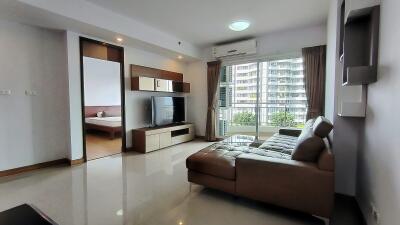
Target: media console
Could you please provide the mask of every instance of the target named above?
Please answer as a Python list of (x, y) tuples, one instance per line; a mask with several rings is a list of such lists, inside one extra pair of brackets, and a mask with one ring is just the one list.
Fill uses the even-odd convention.
[(133, 150), (141, 153), (145, 153), (153, 151), (174, 145), (193, 140), (195, 136), (194, 124), (186, 124), (172, 125), (157, 127), (153, 127), (141, 128), (133, 130), (132, 135), (133, 146)]

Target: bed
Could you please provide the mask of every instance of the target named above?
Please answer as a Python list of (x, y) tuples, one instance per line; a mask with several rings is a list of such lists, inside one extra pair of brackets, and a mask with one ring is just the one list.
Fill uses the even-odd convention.
[[(114, 139), (117, 133), (121, 133), (122, 129), (121, 106), (85, 106), (85, 130), (95, 130), (109, 133), (110, 139)], [(104, 117), (98, 117), (97, 114), (99, 112), (104, 112)]]

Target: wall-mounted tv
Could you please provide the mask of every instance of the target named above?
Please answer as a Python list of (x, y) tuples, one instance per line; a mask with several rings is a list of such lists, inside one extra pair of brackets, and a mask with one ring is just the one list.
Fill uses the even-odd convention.
[(185, 122), (185, 97), (160, 97), (152, 96), (152, 126), (159, 126), (171, 124), (176, 123), (180, 123)]

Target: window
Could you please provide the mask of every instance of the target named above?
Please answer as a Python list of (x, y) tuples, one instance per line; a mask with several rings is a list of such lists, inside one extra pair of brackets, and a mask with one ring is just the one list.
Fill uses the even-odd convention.
[[(236, 133), (256, 135), (254, 126), (258, 126), (260, 133), (270, 128), (281, 127), (300, 127), (304, 125), (306, 117), (307, 105), (307, 101), (304, 87), (303, 64), (303, 59), (301, 57), (276, 60), (263, 61), (223, 67), (221, 74), (221, 79), (227, 82), (221, 82), (219, 92), (220, 97), (219, 120), (218, 124), (224, 126), (219, 128), (220, 135), (224, 136)], [(258, 115), (258, 123), (254, 120)]]

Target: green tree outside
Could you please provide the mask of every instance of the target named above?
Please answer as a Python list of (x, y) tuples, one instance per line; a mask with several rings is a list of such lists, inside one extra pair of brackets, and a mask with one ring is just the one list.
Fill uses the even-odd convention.
[(243, 112), (235, 114), (233, 120), (234, 124), (238, 125), (249, 126), (254, 126), (256, 123), (256, 117), (254, 113), (248, 112)]
[(273, 114), (272, 115), (271, 121), (273, 126), (278, 127), (295, 127), (296, 125), (295, 120), (295, 116), (292, 114), (288, 112), (277, 112)]

